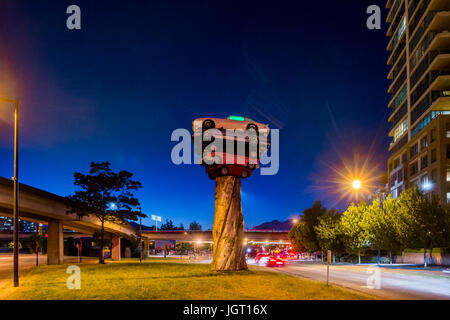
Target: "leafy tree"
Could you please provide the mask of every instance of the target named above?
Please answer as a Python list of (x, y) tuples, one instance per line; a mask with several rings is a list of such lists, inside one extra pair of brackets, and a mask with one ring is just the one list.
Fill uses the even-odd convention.
[(177, 242), (176, 245), (176, 250), (181, 251), (192, 251), (194, 249), (194, 245), (191, 243), (181, 242)]
[(189, 226), (189, 230), (197, 230), (201, 231), (202, 230), (202, 226), (196, 221), (192, 221), (194, 222), (191, 222)]
[(340, 251), (344, 251), (344, 242), (340, 226), (340, 219), (342, 216), (342, 214), (331, 208), (323, 217), (319, 217), (319, 224), (314, 228), (319, 242), (320, 248), (323, 250), (332, 250), (333, 252)]
[(429, 197), (425, 197), (425, 201), (423, 203), (424, 207), (421, 211), (421, 227), (423, 231), (421, 234), (421, 239), (424, 249), (424, 258), (425, 268), (427, 265), (426, 250), (429, 249), (431, 255), (434, 248), (441, 246), (447, 246), (449, 237), (448, 235), (450, 224), (449, 214), (440, 204), (439, 196), (435, 193), (431, 193)]
[(141, 214), (135, 209), (140, 203), (133, 193), (143, 186), (139, 181), (132, 180), (133, 174), (127, 171), (121, 171), (117, 173), (111, 170), (109, 162), (91, 162), (89, 174), (74, 172), (74, 185), (79, 188), (74, 194), (66, 197), (67, 203), (70, 209), (66, 213), (77, 213), (80, 217), (92, 214), (99, 219), (101, 224), (100, 237), (100, 244), (99, 263), (104, 263), (103, 253), (104, 243), (104, 228), (105, 222), (122, 223), (128, 220), (137, 221), (140, 214), (144, 219), (146, 214)]
[(450, 220), (448, 211), (441, 207), (438, 196), (432, 193), (426, 195), (422, 193), (416, 185), (414, 188), (410, 188), (402, 192), (398, 200), (399, 212), (399, 218), (395, 226), (399, 238), (403, 247), (416, 248), (424, 248), (424, 266), (426, 267), (428, 263), (426, 252), (429, 248), (431, 253), (434, 247), (440, 246), (444, 246), (448, 245)]
[(367, 202), (362, 201), (356, 206), (353, 202), (342, 215), (341, 222), (341, 231), (344, 236), (344, 241), (346, 248), (350, 251), (357, 251), (358, 255), (358, 263), (361, 264), (361, 250), (368, 246), (370, 238), (368, 230), (367, 220), (366, 220), (365, 216), (368, 210)]
[(315, 229), (316, 226), (318, 226), (320, 221), (319, 218), (324, 216), (327, 212), (327, 210), (320, 201), (315, 201), (312, 207), (304, 210), (303, 214), (300, 218), (298, 223), (292, 227), (289, 233), (289, 237), (294, 247), (298, 251), (303, 251), (314, 252), (320, 250), (321, 248)]
[(27, 246), (31, 254), (36, 252), (36, 244), (38, 248), (38, 249), (43, 247), (44, 245), (44, 237), (39, 235), (38, 232), (33, 232), (29, 237), (28, 239)]
[(400, 249), (401, 245), (395, 230), (392, 226), (397, 223), (398, 215), (398, 207), (396, 199), (392, 199), (390, 195), (382, 202), (379, 198), (374, 200), (371, 205), (368, 206), (366, 216), (367, 227), (368, 229), (369, 241), (372, 247), (378, 250), (378, 262), (379, 264), (380, 252), (381, 249), (389, 250), (391, 257), (391, 263), (392, 261), (392, 250)]
[(421, 242), (419, 237), (419, 233), (421, 230), (421, 223), (419, 218), (421, 215), (421, 211), (424, 207), (424, 197), (418, 188), (415, 187), (404, 190), (400, 195), (397, 201), (398, 207), (397, 219), (393, 225), (395, 229), (398, 239), (401, 243), (403, 248), (416, 248), (421, 246)]

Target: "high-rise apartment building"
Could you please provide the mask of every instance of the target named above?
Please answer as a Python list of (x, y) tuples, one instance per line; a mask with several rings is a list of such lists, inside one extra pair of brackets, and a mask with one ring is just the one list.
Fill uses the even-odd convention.
[(386, 6), (389, 10), (387, 21), (390, 25), (387, 34), (391, 38), (387, 48), (390, 52), (388, 63), (391, 67), (388, 78), (392, 80), (388, 92), (391, 96), (388, 106), (391, 110), (389, 120), (391, 127), (389, 134), (393, 139), (389, 147), (391, 155), (388, 161), (389, 191), (396, 198), (403, 189), (417, 185), (426, 192), (437, 192), (443, 204), (450, 203), (450, 0), (388, 0)]

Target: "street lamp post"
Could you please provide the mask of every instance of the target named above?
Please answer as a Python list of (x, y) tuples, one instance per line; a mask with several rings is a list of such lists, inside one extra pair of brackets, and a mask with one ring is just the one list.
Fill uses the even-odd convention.
[(19, 233), (18, 226), (19, 222), (18, 205), (19, 204), (18, 199), (18, 159), (18, 147), (19, 139), (18, 135), (19, 131), (19, 104), (18, 100), (14, 100), (10, 99), (0, 98), (0, 101), (14, 104), (15, 107), (14, 112), (15, 121), (14, 122), (14, 174), (13, 181), (14, 179), (13, 212), (13, 223), (14, 229), (13, 234), (14, 248), (13, 255), (14, 283), (14, 287), (19, 287), (19, 274), (18, 270), (19, 266)]

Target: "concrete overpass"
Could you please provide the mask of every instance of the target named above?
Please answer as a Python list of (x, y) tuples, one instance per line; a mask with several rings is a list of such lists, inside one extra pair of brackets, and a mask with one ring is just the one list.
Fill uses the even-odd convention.
[[(19, 184), (19, 217), (20, 219), (48, 225), (47, 254), (48, 264), (62, 264), (64, 252), (63, 235), (63, 228), (77, 231), (86, 234), (91, 234), (101, 229), (101, 223), (94, 215), (80, 218), (75, 214), (66, 214), (67, 208), (63, 197), (23, 184)], [(136, 231), (132, 226), (127, 223), (119, 224), (106, 222), (104, 227), (107, 236), (111, 237), (113, 245), (112, 254), (112, 259), (120, 259), (120, 237), (132, 238), (136, 236)], [(0, 216), (12, 217), (13, 195), (13, 181), (0, 177)]]
[[(166, 231), (168, 230), (150, 231), (143, 231), (143, 238), (148, 241), (161, 240), (173, 240), (181, 242), (195, 242), (199, 241), (212, 243), (213, 239), (211, 230), (203, 231), (182, 230)], [(288, 236), (288, 231), (264, 230), (255, 230), (245, 229), (245, 241), (248, 243), (275, 244), (290, 244)]]

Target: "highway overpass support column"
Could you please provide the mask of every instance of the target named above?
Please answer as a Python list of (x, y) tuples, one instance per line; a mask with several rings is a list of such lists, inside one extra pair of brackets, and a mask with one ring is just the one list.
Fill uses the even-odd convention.
[(112, 236), (112, 244), (111, 259), (114, 260), (120, 261), (121, 257), (121, 254), (120, 237), (118, 237), (114, 236), (113, 238)]
[(47, 265), (54, 265), (63, 264), (64, 260), (64, 246), (63, 227), (62, 222), (57, 220), (48, 220), (48, 227), (47, 250)]

